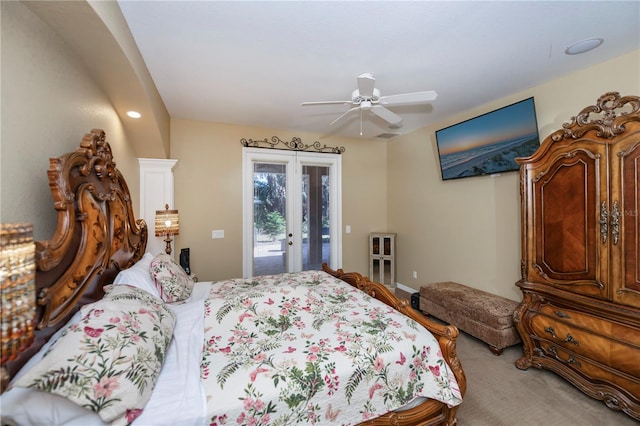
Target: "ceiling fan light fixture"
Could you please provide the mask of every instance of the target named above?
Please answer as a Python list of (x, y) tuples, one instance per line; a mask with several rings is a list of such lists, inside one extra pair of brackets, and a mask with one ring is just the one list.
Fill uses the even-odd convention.
[(582, 40), (572, 44), (565, 50), (565, 54), (570, 55), (575, 55), (585, 53), (594, 49), (598, 47), (604, 43), (604, 39), (600, 38), (590, 38), (588, 39)]

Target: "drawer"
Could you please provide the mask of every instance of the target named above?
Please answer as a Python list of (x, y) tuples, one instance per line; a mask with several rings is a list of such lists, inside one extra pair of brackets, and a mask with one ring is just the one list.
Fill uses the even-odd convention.
[(555, 320), (568, 324), (577, 326), (583, 329), (591, 331), (602, 336), (609, 337), (621, 342), (627, 343), (640, 349), (640, 329), (630, 326), (611, 321), (607, 319), (568, 309), (560, 308), (546, 302), (539, 307), (539, 312)]
[(539, 344), (541, 349), (545, 354), (546, 358), (556, 360), (561, 366), (557, 372), (563, 376), (575, 376), (576, 372), (584, 379), (597, 385), (600, 390), (602, 385), (613, 385), (615, 393), (622, 391), (632, 401), (640, 402), (640, 378), (631, 376), (599, 364), (552, 343), (543, 341)]
[(614, 323), (598, 322), (598, 331), (593, 331), (583, 328), (583, 325), (570, 324), (545, 315), (538, 314), (532, 318), (531, 327), (536, 335), (557, 347), (565, 349), (573, 353), (578, 354), (640, 379), (640, 345), (636, 345), (616, 339)]

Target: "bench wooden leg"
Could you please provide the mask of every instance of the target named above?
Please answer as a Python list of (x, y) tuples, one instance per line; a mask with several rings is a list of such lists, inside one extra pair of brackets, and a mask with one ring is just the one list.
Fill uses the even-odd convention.
[(489, 348), (494, 355), (499, 356), (502, 354), (503, 350), (504, 349), (499, 349), (494, 346), (490, 345), (489, 344)]

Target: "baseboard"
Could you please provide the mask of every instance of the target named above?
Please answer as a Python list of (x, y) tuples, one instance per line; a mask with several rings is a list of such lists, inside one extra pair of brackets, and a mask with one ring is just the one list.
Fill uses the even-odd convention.
[(412, 294), (411, 293), (417, 292), (418, 291), (401, 283), (397, 282), (396, 283), (396, 289), (400, 289), (399, 290)]

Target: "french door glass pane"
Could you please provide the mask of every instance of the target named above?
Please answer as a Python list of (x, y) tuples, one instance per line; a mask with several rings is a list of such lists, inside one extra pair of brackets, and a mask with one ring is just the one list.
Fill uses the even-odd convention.
[(253, 184), (253, 215), (254, 221), (253, 244), (253, 275), (260, 275), (281, 273), (287, 271), (286, 241), (286, 165), (282, 164), (260, 163), (254, 163)]
[(329, 167), (305, 165), (303, 169), (302, 212), (302, 235), (303, 239), (302, 270), (320, 270), (323, 262), (329, 263), (330, 255), (330, 211), (329, 198), (330, 191)]

